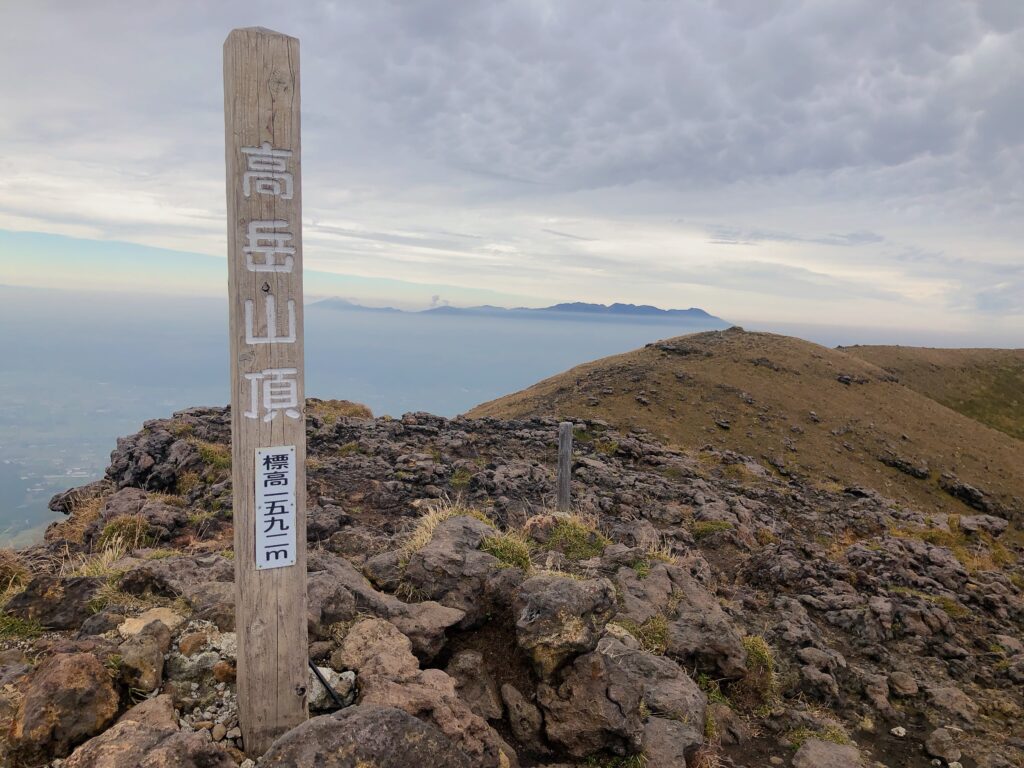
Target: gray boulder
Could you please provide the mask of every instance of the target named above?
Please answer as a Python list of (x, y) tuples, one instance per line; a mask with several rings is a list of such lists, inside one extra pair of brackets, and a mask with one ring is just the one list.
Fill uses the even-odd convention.
[(77, 629), (91, 616), (90, 603), (102, 585), (102, 580), (91, 577), (76, 577), (65, 579), (46, 574), (39, 574), (33, 578), (22, 592), (14, 596), (7, 604), (5, 610), (12, 615), (26, 620), (37, 621), (45, 628), (58, 630)]
[(445, 671), (454, 680), (457, 692), (476, 714), (488, 720), (500, 719), (504, 710), (496, 683), (484, 666), (483, 654), (474, 650), (464, 650), (453, 657)]
[(422, 768), (429, 766), (452, 768), (473, 768), (473, 762), (436, 728), (397, 708), (361, 705), (311, 719), (286, 733), (275, 741), (263, 757), (263, 764), (286, 768), (360, 768), (367, 765), (376, 768)]
[(79, 747), (64, 764), (64, 768), (124, 768), (131, 765), (140, 768), (233, 768), (236, 764), (228, 752), (199, 733), (178, 731), (176, 727), (157, 727), (126, 718), (110, 729)]
[(537, 754), (544, 754), (548, 752), (543, 740), (543, 717), (538, 707), (527, 699), (512, 684), (506, 684), (501, 687), (501, 696), (508, 713), (508, 720), (510, 728), (516, 740), (528, 750)]
[(858, 749), (854, 746), (838, 744), (811, 738), (802, 745), (793, 758), (793, 768), (862, 768), (862, 763)]
[(561, 683), (556, 686), (543, 683), (538, 687), (538, 701), (545, 715), (545, 728), (548, 739), (574, 757), (581, 758), (603, 750), (623, 755), (638, 753), (642, 746), (643, 726), (640, 714), (643, 686), (631, 672), (618, 662), (618, 656), (629, 650), (613, 638), (605, 638), (595, 651), (579, 657), (563, 671)]
[(543, 575), (527, 579), (518, 589), (513, 604), (517, 642), (529, 654), (540, 677), (545, 680), (551, 680), (558, 669), (573, 657), (593, 649), (616, 608), (614, 586), (606, 579), (581, 581), (554, 575)]
[(465, 615), (461, 623), (464, 628), (479, 624), (491, 611), (491, 601), (487, 599), (487, 583), (490, 572), (498, 566), (498, 560), (493, 556), (478, 549), (485, 538), (496, 533), (493, 527), (473, 517), (460, 515), (448, 519), (437, 526), (430, 541), (410, 557), (404, 573), (403, 580), (429, 599), (437, 601), (446, 606), (463, 611)]
[(739, 634), (724, 612), (713, 594), (688, 575), (675, 568), (673, 579), (677, 586), (676, 595), (678, 599), (675, 616), (669, 627), (667, 649), (668, 654), (700, 669), (721, 677), (732, 679), (742, 678), (746, 673), (746, 653)]

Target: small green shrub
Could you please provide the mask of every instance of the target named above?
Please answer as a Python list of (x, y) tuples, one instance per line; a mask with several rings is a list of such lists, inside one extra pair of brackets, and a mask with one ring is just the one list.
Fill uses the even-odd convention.
[(650, 574), (651, 568), (651, 560), (645, 557), (638, 559), (631, 564), (631, 568), (636, 572), (638, 578), (642, 580), (646, 578)]
[(179, 495), (186, 495), (200, 485), (201, 479), (198, 473), (193, 471), (189, 471), (181, 474), (176, 480), (176, 489)]
[(199, 525), (208, 522), (216, 517), (216, 510), (204, 510), (200, 509), (192, 512), (188, 515), (188, 522), (192, 525)]
[(481, 545), (481, 549), (497, 558), (503, 566), (520, 568), (528, 573), (531, 569), (531, 542), (519, 533), (508, 531), (485, 538)]
[(838, 723), (827, 723), (818, 728), (811, 728), (803, 727), (792, 730), (786, 735), (786, 739), (793, 749), (798, 749), (811, 738), (842, 745), (852, 744), (851, 740), (843, 727)]
[(549, 549), (560, 551), (572, 560), (584, 560), (601, 555), (606, 547), (611, 544), (610, 540), (581, 518), (577, 516), (559, 517), (552, 528), (545, 546)]
[(196, 448), (202, 461), (208, 466), (216, 470), (227, 470), (231, 468), (232, 460), (230, 446), (196, 439), (191, 441)]
[(191, 436), (193, 432), (193, 425), (183, 422), (175, 421), (169, 425), (168, 430), (175, 438), (185, 438)]
[(452, 487), (458, 490), (463, 490), (467, 488), (472, 478), (472, 473), (467, 469), (463, 467), (460, 467), (453, 472), (450, 483)]
[(627, 619), (614, 622), (619, 626), (628, 631), (640, 644), (645, 651), (658, 655), (664, 654), (667, 648), (668, 640), (668, 622), (665, 616), (659, 614), (647, 619), (642, 625)]
[(709, 703), (717, 703), (729, 706), (730, 702), (727, 696), (722, 692), (719, 681), (712, 679), (705, 673), (700, 673), (696, 681), (699, 687), (704, 691), (707, 696)]
[(32, 639), (42, 633), (43, 628), (39, 622), (34, 620), (27, 620), (16, 617), (6, 613), (0, 613), (0, 639), (5, 640)]
[(778, 700), (778, 683), (776, 675), (774, 656), (770, 647), (763, 637), (756, 635), (747, 635), (742, 638), (742, 643), (747, 653), (746, 666), (747, 674), (730, 689), (731, 697), (737, 704), (750, 711), (763, 712), (770, 709)]
[(695, 539), (699, 540), (718, 533), (733, 530), (733, 524), (727, 521), (709, 520), (702, 520), (700, 521), (694, 521), (691, 526), (691, 532)]

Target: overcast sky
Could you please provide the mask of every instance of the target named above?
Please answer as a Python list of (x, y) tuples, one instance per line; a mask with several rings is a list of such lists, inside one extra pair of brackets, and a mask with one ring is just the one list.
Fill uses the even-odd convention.
[[(307, 269), (502, 292), (542, 304), (558, 300), (625, 301), (680, 307), (696, 305), (733, 319), (927, 327), (963, 330), (1024, 328), (1024, 3), (1019, 0), (756, 0), (671, 2), (634, 0), (333, 2), (31, 0), (5, 4), (0, 13), (0, 62), (5, 73), (0, 124), (0, 227), (129, 242), (222, 257), (225, 245), (221, 45), (230, 28), (260, 25), (298, 36), (302, 47), (304, 210)], [(60, 278), (23, 266), (18, 280), (43, 284)]]

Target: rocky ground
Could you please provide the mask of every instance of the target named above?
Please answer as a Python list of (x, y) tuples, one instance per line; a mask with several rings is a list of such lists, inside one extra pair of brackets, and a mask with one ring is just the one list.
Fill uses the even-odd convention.
[[(820, 768), (930, 766), (1001, 768), (1024, 765), (1024, 593), (1019, 510), (927, 516), (861, 488), (822, 490), (727, 451), (672, 451), (641, 432), (619, 434), (597, 421), (577, 424), (573, 514), (552, 513), (557, 424), (548, 420), (445, 419), (423, 414), (380, 420), (340, 402), (309, 402), (309, 651), (339, 698), (311, 683), (312, 719), (280, 738), (255, 765), (384, 768), (423, 766), (757, 767)], [(7, 733), (0, 764), (76, 768), (116, 766), (250, 767), (236, 719), (229, 417), (224, 409), (192, 409), (119, 441), (105, 480), (55, 497), (52, 506), (68, 515), (49, 529), (46, 544), (0, 558), (6, 605), (0, 623), (0, 727)]]

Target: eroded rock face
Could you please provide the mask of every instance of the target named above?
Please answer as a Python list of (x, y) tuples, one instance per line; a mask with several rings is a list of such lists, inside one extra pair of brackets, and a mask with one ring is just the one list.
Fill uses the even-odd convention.
[(464, 619), (465, 613), (458, 609), (445, 606), (431, 600), (415, 603), (406, 603), (394, 596), (375, 589), (366, 578), (346, 560), (326, 552), (313, 552), (309, 559), (309, 570), (313, 573), (325, 573), (337, 585), (351, 593), (357, 611), (366, 611), (385, 618), (397, 627), (411, 642), (415, 653), (422, 659), (430, 660), (443, 648), (446, 641), (446, 632)]
[(234, 768), (236, 764), (228, 752), (215, 743), (195, 732), (181, 732), (175, 728), (154, 726), (125, 718), (103, 733), (79, 747), (64, 764), (68, 768), (125, 768), (132, 765), (141, 768)]
[(668, 652), (672, 655), (720, 677), (738, 679), (746, 674), (746, 654), (739, 633), (725, 614), (714, 595), (694, 580), (678, 572), (674, 579), (678, 604), (668, 634)]
[(514, 750), (457, 694), (455, 680), (439, 669), (420, 670), (409, 640), (388, 622), (378, 619), (368, 619), (355, 624), (345, 639), (339, 652), (332, 657), (332, 665), (347, 667), (356, 671), (359, 690), (358, 704), (398, 708), (432, 723), (478, 766), (485, 768), (512, 768), (519, 764)]
[(627, 650), (620, 642), (609, 638), (599, 644), (597, 650), (578, 657), (563, 671), (558, 685), (541, 684), (538, 688), (538, 700), (545, 717), (545, 728), (548, 739), (574, 757), (582, 757), (604, 750), (621, 755), (637, 753), (642, 748), (643, 724), (640, 715), (640, 703), (644, 692), (642, 683), (619, 664), (616, 655)]
[(434, 532), (431, 541), (411, 556), (404, 572), (404, 580), (428, 598), (464, 612), (462, 626), (469, 627), (482, 621), (490, 609), (486, 587), (489, 575), (499, 562), (495, 557), (478, 549), (485, 538), (495, 533), (494, 527), (472, 517), (459, 515), (442, 522)]
[(483, 654), (478, 651), (468, 650), (455, 654), (445, 671), (455, 682), (457, 691), (461, 698), (466, 701), (474, 712), (485, 719), (492, 720), (501, 718), (504, 710), (497, 686), (493, 679), (484, 667)]
[(425, 722), (398, 708), (360, 705), (331, 714), (313, 718), (285, 734), (273, 743), (263, 759), (263, 763), (284, 768), (353, 768), (368, 766), (375, 768), (423, 768), (430, 766), (453, 768), (474, 768), (477, 764), (455, 746), (437, 727)]
[(516, 687), (510, 684), (504, 684), (501, 689), (501, 696), (508, 713), (508, 720), (510, 728), (515, 738), (528, 750), (536, 754), (544, 754), (549, 751), (543, 742), (543, 717), (538, 707), (523, 696)]
[(613, 585), (606, 579), (579, 581), (555, 575), (529, 578), (520, 586), (513, 603), (517, 642), (529, 654), (540, 677), (549, 681), (558, 669), (570, 659), (593, 649), (607, 624), (615, 612), (615, 594)]
[(63, 757), (80, 743), (100, 732), (112, 722), (118, 710), (119, 698), (112, 685), (110, 673), (92, 653), (61, 653), (44, 660), (28, 678), (22, 688), (22, 700), (12, 726), (10, 740), (15, 756), (29, 764), (42, 762), (51, 757)]
[(100, 579), (89, 577), (74, 577), (65, 579), (47, 574), (41, 574), (34, 577), (23, 591), (12, 598), (5, 609), (13, 615), (23, 619), (35, 621), (47, 628), (60, 630), (77, 629), (91, 616), (90, 603), (103, 583)]
[[(946, 727), (970, 763), (990, 767), (1021, 764), (1024, 753), (999, 725), (1023, 717), (1024, 647), (1018, 639), (1024, 604), (1016, 562), (1019, 514), (1010, 499), (983, 499), (999, 506), (951, 519), (892, 504), (871, 488), (821, 490), (818, 480), (789, 473), (784, 457), (770, 456), (785, 482), (752, 459), (707, 447), (698, 456), (658, 444), (645, 432), (619, 433), (598, 422), (582, 423), (574, 455), (574, 496), (600, 554), (576, 559), (550, 537), (556, 517), (545, 514), (554, 476), (555, 421), (446, 419), (410, 413), (400, 419), (309, 418), (311, 533), (308, 622), (311, 658), (355, 684), (363, 704), (393, 705), (413, 730), (424, 724), (439, 738), (437, 764), (504, 765), (516, 762), (510, 744), (527, 764), (585, 764), (643, 750), (649, 766), (680, 765), (684, 755), (721, 750), (739, 766), (774, 749), (795, 729), (823, 731), (817, 708), (828, 707), (856, 739), (861, 718), (871, 717), (883, 736), (892, 717), (904, 718), (915, 744)], [(72, 553), (85, 555), (104, 521), (142, 514), (157, 536), (196, 545), (169, 557), (139, 549), (118, 561), (121, 590), (144, 600), (184, 599), (193, 621), (172, 646), (158, 682), (160, 640), (144, 640), (149, 619), (126, 599), (83, 621), (78, 638), (48, 632), (10, 658), (0, 651), (0, 727), (10, 732), (31, 679), (54, 654), (94, 656), (123, 703), (127, 688), (160, 685), (178, 711), (157, 697), (121, 718), (149, 728), (124, 736), (180, 755), (162, 731), (203, 726), (229, 752), (239, 745), (233, 688), (234, 564), (229, 558), (230, 518), (224, 513), (198, 527), (189, 517), (230, 508), (231, 486), (218, 449), (227, 447), (229, 421), (225, 409), (193, 409), (121, 442), (106, 481), (83, 490), (82, 498), (101, 498), (101, 519)], [(487, 514), (496, 527), (462, 515), (445, 521), (423, 549), (411, 556), (406, 545), (417, 518), (447, 496)], [(480, 550), (485, 537), (532, 522), (533, 569), (529, 574)], [(55, 528), (36, 562), (51, 562), (64, 545)], [(62, 682), (36, 701), (39, 713), (67, 694)], [(340, 744), (323, 759), (372, 761)], [(710, 705), (689, 675), (733, 703)], [(792, 428), (845, 430), (822, 416)], [(81, 599), (49, 601), (72, 613), (89, 602), (85, 588)], [(31, 589), (22, 602), (46, 605), (48, 587)], [(76, 515), (75, 493), (54, 500), (57, 507)], [(775, 661), (774, 691), (762, 668), (765, 658)], [(99, 756), (120, 745), (99, 740), (91, 749)], [(486, 672), (474, 653), (454, 653), (449, 648), (483, 650)], [(965, 547), (942, 546), (947, 536), (961, 537)], [(716, 736), (701, 746), (706, 721)], [(497, 702), (486, 670), (502, 689)], [(824, 746), (831, 760), (851, 757)], [(194, 441), (213, 443), (198, 457)], [(78, 615), (57, 622), (78, 629)]]
[[(118, 648), (120, 659), (120, 678), (129, 688), (148, 693), (157, 689), (161, 683), (164, 664), (164, 656), (171, 647), (171, 634), (169, 629), (161, 620), (153, 618), (145, 622), (141, 628), (130, 627), (132, 632)], [(126, 622), (118, 629), (123, 632), (125, 626), (130, 622)], [(168, 616), (168, 621), (174, 622)]]

